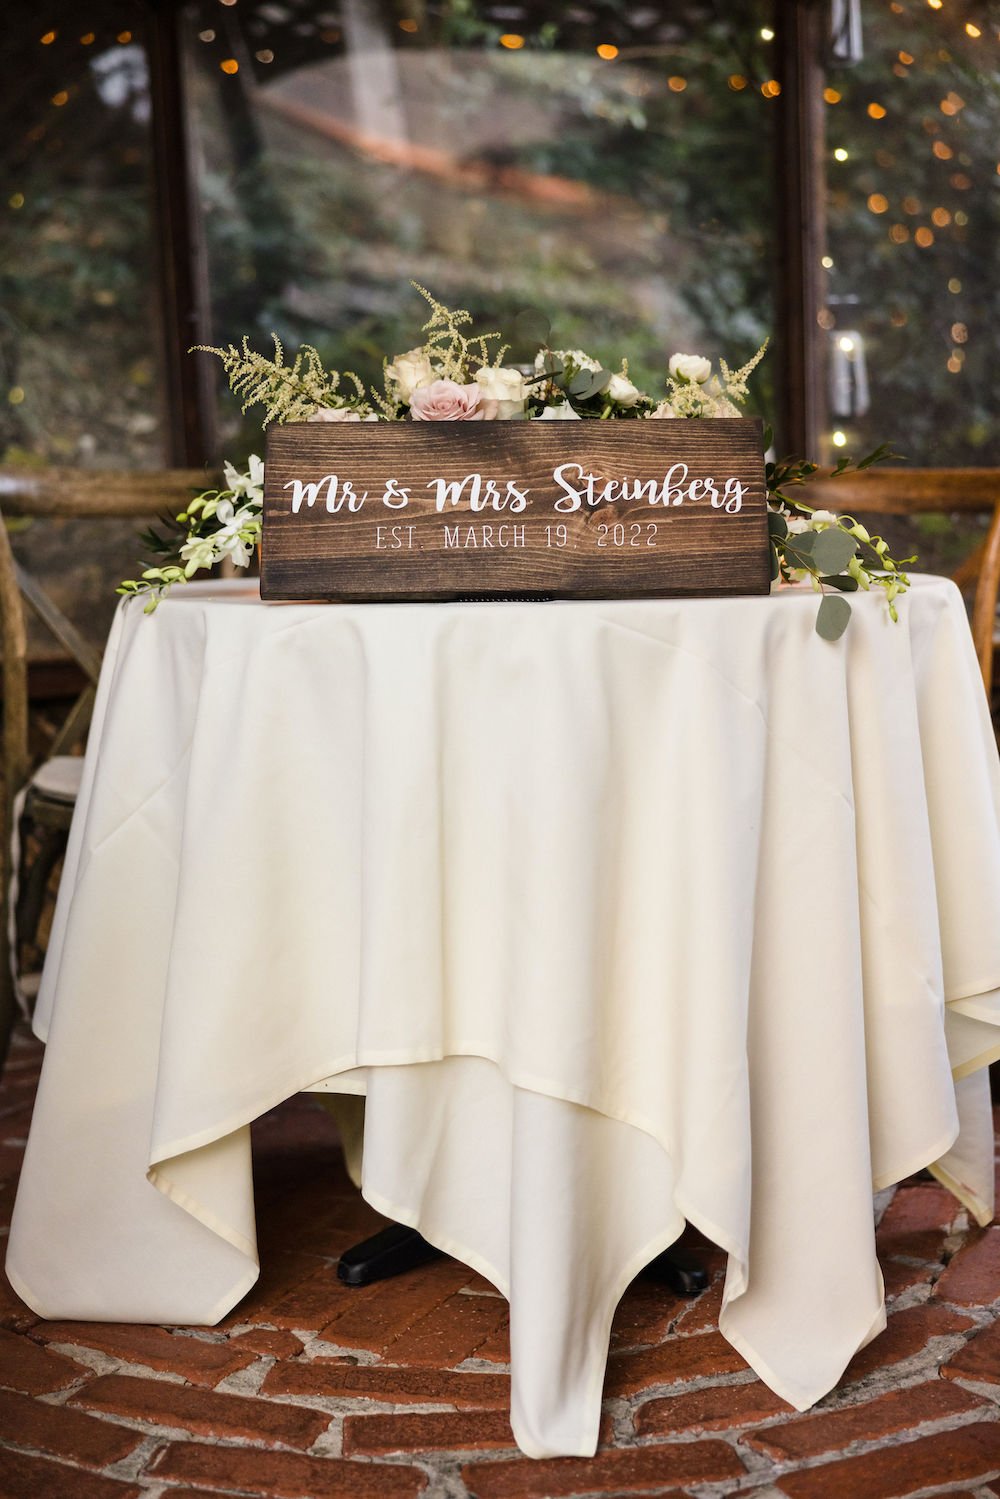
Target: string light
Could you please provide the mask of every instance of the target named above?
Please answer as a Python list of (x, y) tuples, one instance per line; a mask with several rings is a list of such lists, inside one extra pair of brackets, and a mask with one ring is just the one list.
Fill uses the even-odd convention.
[(954, 222), (959, 228), (966, 226), (968, 222), (968, 215), (962, 210), (957, 210), (954, 215)]
[(834, 148), (833, 156), (839, 162), (846, 162), (849, 158), (849, 152), (843, 147)]
[(821, 264), (823, 268), (829, 270), (834, 267), (834, 260), (828, 255), (824, 255), (821, 260)]
[(926, 0), (930, 8), (937, 10), (941, 9), (943, 4), (943, 0)]
[(687, 86), (687, 81), (684, 77), (677, 75), (669, 77), (667, 81), (669, 89), (674, 92), (683, 92)]
[(971, 22), (967, 22), (965, 25), (965, 32), (972, 38), (979, 38), (982, 34), (981, 29)]
[(61, 90), (52, 96), (51, 103), (56, 107), (62, 107), (67, 103), (69, 95), (67, 91)]
[(956, 295), (960, 293), (962, 289), (962, 283), (960, 279), (952, 276), (947, 283), (947, 288), (949, 292)]
[(88, 46), (93, 44), (96, 38), (94, 32), (88, 32), (80, 37), (79, 41), (81, 45)]
[(119, 44), (126, 45), (132, 41), (132, 31), (125, 30), (117, 35), (116, 39)]
[(19, 192), (15, 192), (8, 200), (9, 207), (14, 210), (18, 210), (24, 206), (25, 200), (23, 193)]
[(24, 402), (25, 396), (25, 392), (22, 386), (16, 385), (10, 388), (8, 395), (8, 402), (12, 405), (18, 405)]
[(952, 159), (954, 153), (950, 147), (943, 141), (937, 140), (933, 143), (932, 149), (934, 156), (943, 161)]
[(727, 82), (730, 89), (734, 91), (740, 91), (746, 89), (748, 80), (743, 75), (733, 74), (728, 77)]
[(49, 30), (40, 37), (40, 44), (44, 46), (50, 46), (56, 39), (58, 34), (56, 30)]
[(219, 65), (220, 69), (228, 75), (235, 75), (239, 70), (239, 64), (237, 60), (233, 58), (228, 58), (221, 61)]
[(832, 441), (835, 447), (842, 447), (846, 446), (848, 440), (846, 435), (842, 430), (838, 429), (832, 433)]
[(951, 221), (952, 215), (945, 207), (937, 207), (932, 211), (931, 218), (933, 223), (940, 228), (946, 227)]
[(419, 28), (419, 24), (414, 18), (403, 18), (398, 23), (398, 27), (406, 33), (411, 34), (416, 33)]
[(524, 47), (525, 41), (524, 36), (517, 34), (509, 33), (501, 35), (499, 39), (500, 45), (509, 50), (518, 50)]
[(846, 353), (850, 353), (854, 351), (855, 347), (855, 343), (854, 339), (845, 335), (839, 338), (838, 345), (841, 350)]
[(956, 374), (961, 372), (963, 365), (962, 351), (954, 350), (949, 358), (947, 362), (947, 368), (950, 373)]
[(972, 185), (971, 179), (964, 173), (955, 173), (949, 179), (950, 184), (955, 190), (964, 191), (970, 189)]
[(893, 224), (888, 232), (890, 240), (897, 245), (903, 244), (907, 242), (910, 236), (909, 228), (902, 224)]
[(781, 88), (780, 83), (776, 80), (772, 79), (766, 81), (761, 87), (761, 94), (767, 98), (777, 98), (781, 92)]
[(270, 49), (263, 49), (255, 53), (255, 57), (257, 61), (263, 64), (270, 64), (274, 59), (274, 52)]
[(904, 51), (900, 51), (898, 54), (899, 61), (907, 66), (911, 65), (914, 61), (914, 56)]
[(825, 102), (830, 105), (841, 103), (842, 95), (839, 91), (832, 87), (828, 87), (823, 89), (823, 97)]
[(770, 28), (765, 26), (760, 29), (760, 36), (762, 40), (769, 42), (773, 40), (775, 35), (774, 31)]
[(889, 206), (888, 200), (882, 193), (873, 193), (868, 197), (867, 204), (870, 211), (876, 214), (880, 214), (886, 212)]
[(951, 328), (950, 332), (953, 343), (958, 344), (964, 344), (968, 338), (968, 332), (967, 325), (957, 321)]
[(867, 107), (867, 112), (870, 118), (877, 120), (883, 119), (886, 115), (887, 111), (882, 105), (876, 102), (871, 102)]
[(209, 43), (215, 40), (216, 32), (210, 29), (198, 32), (199, 39), (204, 43)]
[(930, 246), (934, 243), (934, 235), (932, 230), (925, 226), (921, 226), (915, 231), (914, 238), (915, 243), (922, 248), (926, 248)]
[(619, 51), (618, 47), (612, 44), (599, 44), (596, 48), (598, 56), (605, 60), (614, 60), (618, 55)]

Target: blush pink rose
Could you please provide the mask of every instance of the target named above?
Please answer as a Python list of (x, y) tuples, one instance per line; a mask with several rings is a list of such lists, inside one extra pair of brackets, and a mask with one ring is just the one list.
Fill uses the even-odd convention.
[(438, 379), (430, 384), (415, 389), (410, 397), (411, 417), (416, 420), (437, 421), (451, 421), (492, 419), (496, 414), (496, 402), (484, 399), (481, 387), (477, 383), (462, 385), (447, 379)]

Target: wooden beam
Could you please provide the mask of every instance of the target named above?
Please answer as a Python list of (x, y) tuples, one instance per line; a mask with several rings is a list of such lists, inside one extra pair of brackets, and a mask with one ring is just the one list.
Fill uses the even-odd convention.
[(817, 320), (823, 304), (821, 261), (825, 243), (825, 205), (823, 83), (822, 58), (827, 7), (818, 0), (776, 0), (777, 77), (782, 89), (777, 101), (776, 179), (776, 340), (782, 376), (778, 405), (778, 440), (783, 451), (816, 454), (825, 422), (825, 338)]
[(825, 507), (837, 511), (852, 510), (901, 515), (922, 512), (991, 511), (1000, 500), (1000, 468), (965, 468), (959, 469), (871, 470), (845, 474), (835, 479), (827, 473), (818, 475), (806, 485), (792, 487), (790, 494), (815, 507)]
[(55, 468), (34, 469), (0, 468), (0, 510), (9, 515), (96, 517), (150, 517), (179, 513), (193, 495), (222, 481), (219, 473), (202, 469), (130, 472)]
[(173, 0), (146, 0), (146, 33), (150, 80), (154, 189), (164, 361), (164, 388), (168, 427), (167, 460), (176, 465), (193, 465), (209, 461), (215, 454), (214, 394), (207, 362), (190, 356), (188, 350), (198, 343), (210, 342), (206, 269), (190, 168), (181, 35), (182, 7)]

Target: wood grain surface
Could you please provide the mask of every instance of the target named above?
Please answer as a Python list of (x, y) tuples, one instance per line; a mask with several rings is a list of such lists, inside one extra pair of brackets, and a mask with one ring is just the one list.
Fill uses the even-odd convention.
[(261, 575), (261, 596), (269, 600), (383, 601), (505, 597), (546, 598), (640, 597), (766, 593), (769, 587), (766, 505), (760, 423), (748, 419), (714, 420), (436, 423), (296, 423), (271, 428), (267, 440)]

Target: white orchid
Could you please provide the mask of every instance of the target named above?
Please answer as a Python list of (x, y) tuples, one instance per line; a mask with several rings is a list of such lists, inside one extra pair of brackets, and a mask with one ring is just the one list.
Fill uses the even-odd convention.
[(248, 469), (245, 473), (238, 472), (232, 464), (227, 461), (224, 465), (224, 473), (227, 490), (236, 496), (244, 496), (262, 506), (263, 500), (264, 462), (258, 455), (250, 455)]

